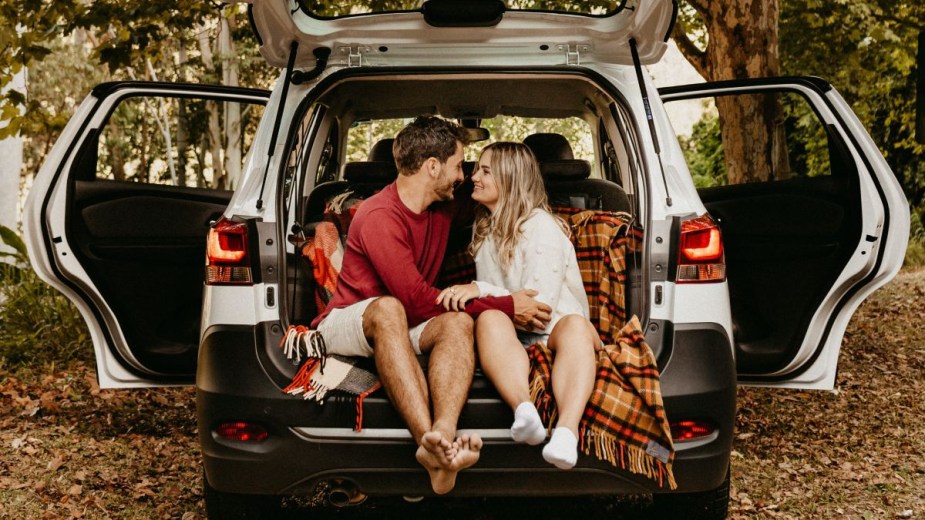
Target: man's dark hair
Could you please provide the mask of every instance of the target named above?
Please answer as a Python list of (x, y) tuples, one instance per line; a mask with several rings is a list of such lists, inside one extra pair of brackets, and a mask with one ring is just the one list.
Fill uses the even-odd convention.
[(466, 143), (466, 135), (463, 129), (452, 122), (433, 116), (419, 116), (398, 133), (393, 143), (393, 153), (398, 171), (403, 175), (410, 175), (416, 172), (428, 158), (434, 157), (444, 164), (456, 152), (457, 142)]

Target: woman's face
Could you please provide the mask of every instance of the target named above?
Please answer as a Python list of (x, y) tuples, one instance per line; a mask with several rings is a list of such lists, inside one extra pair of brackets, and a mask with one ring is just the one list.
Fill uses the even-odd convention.
[(472, 199), (485, 206), (493, 213), (499, 198), (499, 193), (498, 186), (492, 173), (490, 164), (491, 162), (492, 150), (486, 150), (481, 155), (477, 166), (472, 175), (473, 187)]

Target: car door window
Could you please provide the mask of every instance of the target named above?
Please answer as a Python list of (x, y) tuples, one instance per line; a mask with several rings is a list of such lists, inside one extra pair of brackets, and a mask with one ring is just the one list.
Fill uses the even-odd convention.
[[(675, 128), (684, 129), (679, 137), (695, 185), (700, 188), (754, 183), (847, 174), (839, 169), (849, 163), (838, 138), (820, 120), (804, 97), (796, 92), (773, 92), (773, 93), (739, 94), (686, 102), (700, 105), (699, 119), (693, 119), (690, 112), (668, 111)], [(717, 107), (723, 104), (739, 107), (723, 122), (730, 127), (730, 133), (740, 133), (735, 128), (745, 128), (749, 139), (737, 139), (724, 143)], [(733, 120), (739, 115), (749, 113), (744, 107), (775, 111), (774, 124), (766, 128), (755, 127), (761, 119)], [(764, 146), (765, 141), (772, 143), (768, 151)], [(730, 144), (735, 150), (726, 151)]]
[(98, 180), (124, 181), (167, 186), (226, 190), (233, 190), (240, 180), (244, 157), (252, 142), (256, 127), (263, 110), (263, 106), (230, 101), (219, 101), (178, 97), (133, 96), (123, 99), (112, 112), (99, 134), (96, 167), (92, 177)]

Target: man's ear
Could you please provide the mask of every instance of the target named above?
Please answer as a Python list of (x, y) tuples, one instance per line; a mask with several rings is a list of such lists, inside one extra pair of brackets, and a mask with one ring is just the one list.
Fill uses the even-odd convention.
[(430, 157), (425, 160), (424, 164), (424, 168), (428, 175), (432, 176), (436, 176), (440, 169), (440, 161), (435, 157)]

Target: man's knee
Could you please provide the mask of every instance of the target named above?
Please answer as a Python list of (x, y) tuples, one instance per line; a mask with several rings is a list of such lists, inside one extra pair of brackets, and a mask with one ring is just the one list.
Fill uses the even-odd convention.
[(371, 302), (364, 312), (363, 319), (363, 329), (367, 337), (373, 337), (382, 330), (389, 330), (397, 328), (404, 328), (407, 333), (407, 321), (404, 307), (398, 299), (391, 296), (382, 296)]
[(440, 315), (434, 319), (438, 321), (442, 332), (446, 334), (461, 334), (471, 336), (474, 328), (474, 322), (471, 316), (462, 312), (449, 312)]

